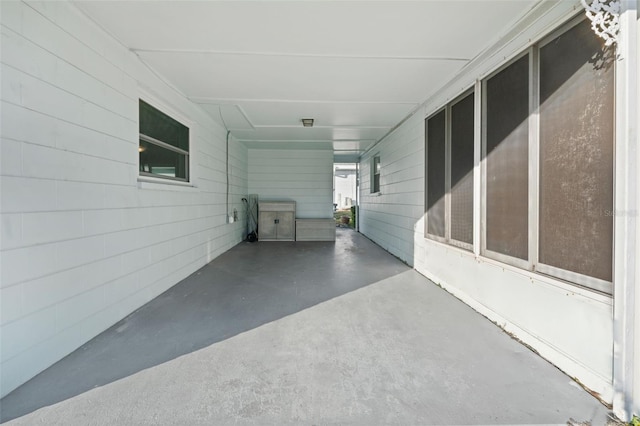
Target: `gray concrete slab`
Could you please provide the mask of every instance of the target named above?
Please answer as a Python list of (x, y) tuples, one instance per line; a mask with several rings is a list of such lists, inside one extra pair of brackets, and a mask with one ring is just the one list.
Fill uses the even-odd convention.
[(375, 425), (490, 424), (566, 424), (570, 419), (604, 425), (608, 410), (560, 371), (502, 332), (499, 328), (359, 234), (342, 228), (335, 243), (243, 242), (1, 400), (1, 421), (14, 425), (122, 425), (333, 424)]

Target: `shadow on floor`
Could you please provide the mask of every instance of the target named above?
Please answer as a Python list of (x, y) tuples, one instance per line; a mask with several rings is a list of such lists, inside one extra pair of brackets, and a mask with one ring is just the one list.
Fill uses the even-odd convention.
[(337, 229), (337, 242), (275, 242), (241, 243), (110, 328), (8, 395), (1, 401), (0, 422), (5, 422), (67, 399), (200, 349), (352, 291), (406, 271), (410, 268), (361, 235), (349, 229)]

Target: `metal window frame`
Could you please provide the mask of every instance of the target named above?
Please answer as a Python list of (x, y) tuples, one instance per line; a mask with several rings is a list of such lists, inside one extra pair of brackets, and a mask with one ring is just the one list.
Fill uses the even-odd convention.
[[(380, 183), (380, 177), (381, 173), (376, 173), (376, 165), (380, 163), (380, 153), (378, 152), (371, 157), (371, 161), (370, 166), (371, 170), (370, 177), (370, 194), (378, 194), (381, 192)], [(376, 174), (378, 177), (378, 188), (375, 188), (375, 178)]]
[[(452, 114), (451, 113), (452, 107), (459, 103), (469, 95), (473, 95), (474, 107), (473, 123), (474, 127), (474, 151), (475, 149), (475, 136), (476, 116), (475, 111), (476, 99), (475, 84), (464, 91), (447, 104), (448, 112), (446, 124), (447, 129), (446, 138), (447, 142), (446, 155), (446, 195), (449, 197), (445, 199), (446, 203), (446, 209), (447, 215), (445, 220), (448, 230), (447, 235), (449, 244), (462, 248), (466, 250), (473, 251), (474, 246), (475, 226), (472, 235), (472, 243), (463, 242), (452, 238), (451, 233), (451, 167), (452, 169), (451, 154)], [(474, 181), (472, 199), (475, 197), (475, 179)], [(472, 226), (475, 225), (472, 217)], [(475, 157), (474, 159), (474, 169), (475, 167)]]
[[(425, 197), (424, 238), (472, 251), (479, 258), (484, 257), (528, 271), (564, 281), (568, 284), (612, 296), (613, 282), (603, 280), (545, 264), (539, 262), (539, 201), (540, 179), (540, 121), (539, 117), (540, 99), (540, 68), (539, 53), (540, 49), (586, 19), (583, 14), (578, 14), (559, 26), (489, 73), (476, 80), (473, 87), (464, 91), (442, 107), (436, 110), (424, 119), (425, 127)], [(487, 152), (486, 148), (487, 126), (487, 81), (526, 55), (529, 57), (529, 76), (528, 171), (528, 255), (526, 260), (487, 249), (486, 229), (487, 201)], [(474, 234), (473, 245), (451, 239), (451, 202), (450, 198), (451, 142), (451, 107), (471, 93), (474, 93), (475, 112), (474, 117), (475, 134), (474, 141)], [(428, 162), (428, 120), (445, 109), (445, 238), (428, 233), (427, 195), (428, 177), (426, 170)], [(616, 230), (614, 221), (614, 250), (612, 256), (612, 267), (615, 273), (615, 240)], [(616, 173), (615, 162), (618, 155), (616, 148), (616, 137), (614, 134), (614, 176)], [(616, 186), (614, 180), (614, 206), (616, 206)], [(619, 89), (616, 82), (616, 94)]]
[[(540, 68), (539, 53), (541, 49), (563, 34), (564, 34), (587, 19), (582, 13), (574, 17), (563, 24), (556, 28), (533, 46), (536, 56), (535, 70), (537, 79), (535, 95), (537, 99), (536, 113), (535, 146), (536, 144), (535, 157), (536, 166), (535, 175), (536, 183), (535, 208), (536, 220), (535, 222), (536, 230), (535, 258), (533, 264), (535, 270), (541, 273), (573, 283), (584, 287), (611, 295), (613, 290), (613, 281), (608, 281), (571, 271), (562, 268), (539, 262), (539, 181), (540, 177), (539, 168), (539, 158), (540, 142), (539, 135), (540, 123), (539, 119), (540, 77)], [(614, 125), (613, 146), (614, 153), (612, 166), (614, 175), (615, 176), (616, 141)], [(615, 253), (615, 241), (613, 245), (611, 264), (613, 276)], [(614, 184), (612, 198), (613, 204), (615, 207), (615, 200), (616, 186), (614, 177)], [(615, 221), (612, 236), (612, 240), (615, 236)], [(616, 65), (614, 61), (614, 76), (616, 73)], [(616, 101), (615, 97), (615, 86), (614, 88), (614, 106)], [(617, 82), (614, 80), (614, 87)]]
[[(425, 192), (424, 237), (426, 238), (443, 243), (448, 244), (447, 233), (448, 226), (447, 213), (447, 167), (446, 165), (448, 156), (447, 151), (448, 140), (447, 133), (448, 125), (447, 125), (450, 113), (445, 104), (443, 107), (439, 108), (424, 119), (425, 127), (424, 126), (425, 142)], [(429, 233), (428, 228), (428, 223), (429, 217), (427, 209), (428, 201), (428, 174), (427, 170), (428, 160), (428, 121), (437, 115), (443, 111), (445, 112), (445, 219), (445, 237)]]
[[(470, 95), (474, 94), (474, 168), (473, 203), (475, 213), (475, 196), (476, 190), (475, 163), (476, 127), (477, 125), (475, 108), (477, 99), (476, 92), (476, 86), (475, 84), (462, 92), (445, 105), (434, 112), (424, 119), (425, 127), (425, 221), (424, 237), (439, 242), (473, 252), (475, 240), (475, 231), (476, 227), (474, 218), (472, 221), (473, 231), (472, 244), (451, 238), (451, 146), (452, 118), (451, 111), (452, 107)], [(445, 218), (445, 237), (432, 234), (428, 232), (428, 216), (426, 206), (428, 202), (428, 174), (426, 170), (428, 162), (428, 140), (427, 136), (428, 130), (428, 120), (442, 112), (445, 111)]]
[(535, 271), (549, 276), (567, 281), (573, 284), (578, 285), (610, 295), (612, 291), (612, 282), (581, 274), (557, 267), (541, 263), (535, 265)]
[[(533, 46), (531, 46), (509, 60), (484, 77), (481, 82), (481, 91), (482, 95), (481, 104), (482, 109), (481, 114), (482, 119), (481, 126), (481, 159), (480, 163), (481, 185), (481, 197), (480, 201), (481, 205), (480, 255), (492, 259), (530, 271), (534, 270), (531, 261), (531, 239), (530, 237), (532, 224), (530, 220), (532, 207), (531, 202), (531, 158), (529, 158), (529, 180), (528, 187), (529, 209), (528, 226), (529, 240), (528, 255), (526, 260), (487, 249), (487, 147), (487, 81), (513, 64), (525, 56), (529, 56), (529, 119), (532, 115), (532, 92), (533, 88), (531, 83), (533, 63), (532, 56)], [(532, 129), (531, 120), (529, 120), (529, 155), (531, 155), (531, 136)]]
[[(153, 108), (176, 121), (188, 129), (188, 142), (189, 150), (184, 150), (162, 141), (139, 132), (139, 139), (157, 146), (177, 153), (183, 156), (186, 174), (185, 178), (165, 176), (148, 172), (140, 171), (140, 156), (138, 155), (137, 159), (138, 163), (139, 177), (144, 177), (155, 178), (170, 181), (184, 182), (188, 183), (191, 182), (191, 160), (190, 151), (192, 147), (192, 130), (190, 125), (183, 123), (189, 120), (184, 120), (180, 118), (176, 118), (177, 114), (167, 112), (165, 108), (158, 107), (158, 102), (146, 94), (143, 96), (139, 96), (137, 100), (141, 100)], [(140, 127), (139, 116), (138, 117), (138, 129)]]
[(474, 84), (474, 172), (474, 199), (473, 204), (474, 208), (473, 215), (473, 252), (475, 256), (479, 257), (481, 248), (482, 222), (483, 218), (482, 213), (482, 185), (483, 181), (482, 174), (482, 143), (483, 137), (482, 114), (484, 110), (483, 104), (484, 92), (482, 81), (477, 79)]
[(169, 150), (174, 151), (180, 154), (188, 156), (190, 152), (182, 149), (181, 149), (162, 141), (149, 136), (142, 133), (140, 133), (138, 138), (145, 141)]

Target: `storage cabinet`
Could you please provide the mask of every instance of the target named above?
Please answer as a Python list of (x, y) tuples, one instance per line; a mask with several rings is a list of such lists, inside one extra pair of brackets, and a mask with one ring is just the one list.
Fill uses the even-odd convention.
[(258, 239), (261, 241), (295, 241), (295, 202), (291, 201), (283, 201), (281, 202), (263, 202), (259, 203), (259, 212)]

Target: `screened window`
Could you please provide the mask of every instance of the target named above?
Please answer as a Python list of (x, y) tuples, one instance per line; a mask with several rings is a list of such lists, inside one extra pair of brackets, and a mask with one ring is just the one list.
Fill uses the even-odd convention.
[(614, 84), (613, 51), (604, 50), (601, 40), (594, 35), (587, 21), (583, 21), (540, 48), (540, 122), (539, 261), (546, 265), (607, 281), (612, 280), (613, 209), (613, 164)]
[(485, 214), (486, 226), (486, 250), (499, 254), (521, 259), (528, 259), (529, 206), (528, 199), (529, 184), (528, 180), (529, 166), (528, 152), (529, 148), (529, 55), (525, 55), (486, 81), (485, 90), (485, 118), (486, 210)]
[(474, 162), (474, 94), (472, 93), (451, 106), (451, 172), (450, 190), (451, 198), (451, 212), (450, 216), (451, 230), (450, 235), (451, 239), (469, 244), (473, 244), (473, 190), (474, 180), (473, 176)]
[(371, 171), (372, 169), (371, 186), (371, 193), (375, 193), (380, 192), (380, 173), (381, 169), (380, 160), (380, 156), (375, 156), (372, 158)]
[(140, 99), (139, 104), (139, 173), (143, 176), (150, 176), (174, 180), (189, 181), (189, 128)]
[(444, 109), (425, 120), (426, 160), (426, 225), (425, 234), (429, 237), (471, 249), (473, 242), (473, 190), (474, 150), (474, 93), (470, 93), (448, 105)]
[[(612, 291), (614, 202), (615, 48), (606, 48), (584, 17), (577, 17), (482, 81), (482, 103), (475, 102), (473, 93), (463, 95), (425, 120), (425, 237), (465, 248), (477, 248), (484, 256), (608, 293)], [(481, 182), (474, 182), (475, 147), (481, 149)], [(474, 241), (474, 208), (480, 209), (481, 241)], [(482, 116), (481, 138), (476, 138), (475, 116)], [(474, 188), (481, 188), (480, 205), (474, 205)]]
[(426, 199), (427, 227), (427, 234), (445, 238), (445, 200), (446, 188), (445, 175), (446, 153), (446, 110), (440, 112), (426, 120), (426, 140), (427, 144), (426, 155), (426, 161), (427, 169), (426, 173), (427, 181)]

